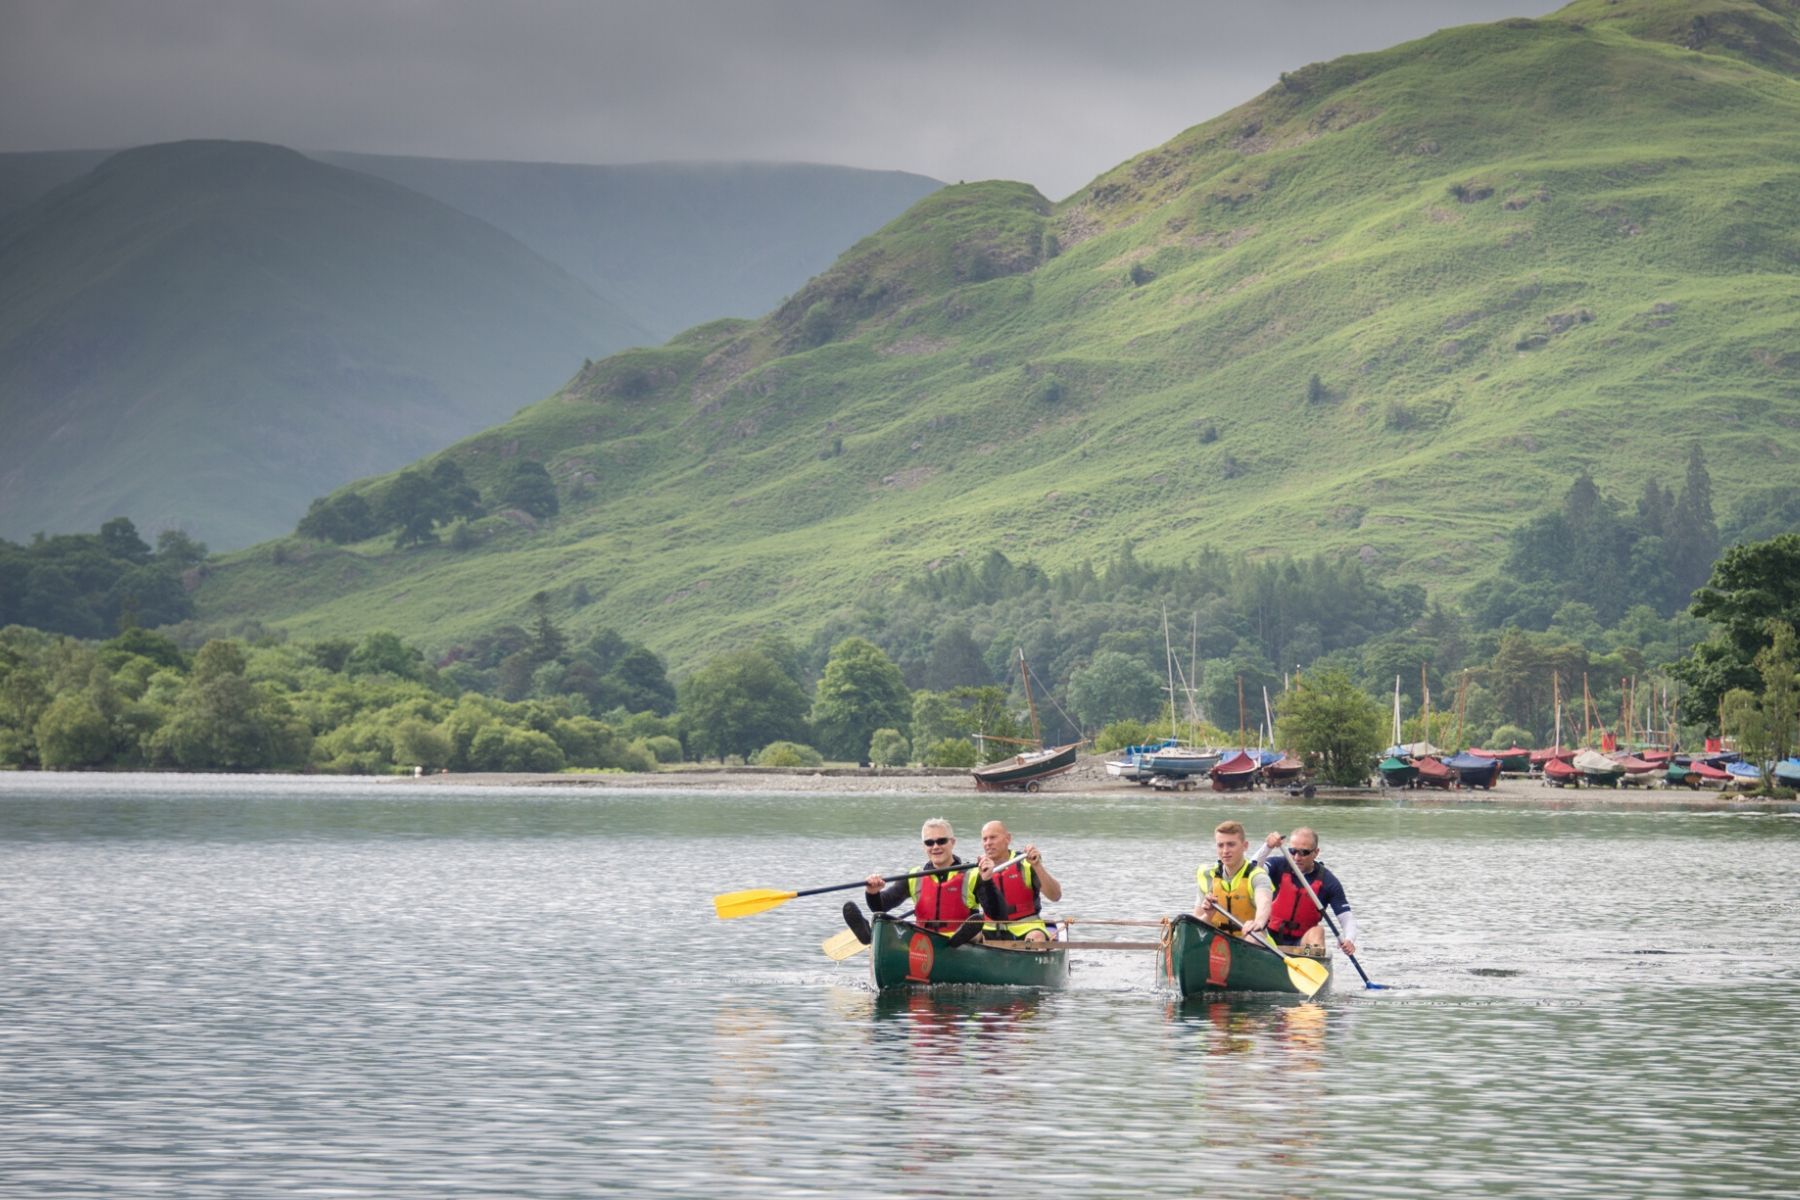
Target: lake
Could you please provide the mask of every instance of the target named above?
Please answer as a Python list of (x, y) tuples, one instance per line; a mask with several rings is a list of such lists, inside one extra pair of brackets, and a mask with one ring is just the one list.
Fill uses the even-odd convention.
[[(999, 1186), (1055, 1195), (1509, 1196), (1680, 1197), (1790, 1194), (1800, 1156), (1791, 1137), (1800, 950), (1792, 896), (1800, 817), (1753, 813), (1601, 813), (1307, 804), (1213, 795), (963, 796), (620, 793), (579, 788), (483, 789), (332, 779), (0, 775), (0, 1196), (959, 1196)], [(1040, 849), (1067, 892), (1055, 911), (1085, 918), (1153, 918), (1187, 909), (1217, 821), (1239, 817), (1255, 836), (1308, 823), (1359, 912), (1361, 964), (1386, 990), (1365, 990), (1341, 954), (1334, 988), (1320, 996), (1181, 1002), (1156, 988), (1149, 953), (1076, 951), (1071, 988), (1057, 993), (872, 994), (864, 955), (836, 964), (819, 952), (850, 892), (802, 899), (742, 921), (715, 920), (709, 897), (745, 887), (808, 888), (917, 867), (924, 817), (951, 818), (967, 855), (993, 816)]]

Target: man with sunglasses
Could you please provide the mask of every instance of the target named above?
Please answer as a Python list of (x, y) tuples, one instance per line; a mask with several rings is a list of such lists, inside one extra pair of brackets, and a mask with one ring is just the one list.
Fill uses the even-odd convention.
[(1339, 943), (1347, 954), (1355, 954), (1356, 920), (1339, 879), (1318, 859), (1318, 836), (1311, 828), (1299, 827), (1287, 836), (1288, 854), (1303, 874), (1297, 877), (1280, 851), (1284, 838), (1279, 832), (1270, 832), (1258, 857), (1264, 859), (1275, 890), (1267, 930), (1279, 946), (1297, 947), (1323, 956), (1325, 946), (1321, 904), (1332, 913), (1340, 931)]
[[(955, 836), (948, 820), (933, 817), (924, 823), (920, 832), (927, 860), (917, 871), (931, 871), (930, 875), (887, 883), (879, 873), (867, 878), (865, 900), (871, 912), (887, 912), (911, 900), (914, 906), (913, 921), (921, 926), (943, 934), (953, 934), (976, 909), (976, 870), (954, 854)], [(844, 905), (844, 920), (864, 945), (870, 943), (870, 927), (853, 900)]]

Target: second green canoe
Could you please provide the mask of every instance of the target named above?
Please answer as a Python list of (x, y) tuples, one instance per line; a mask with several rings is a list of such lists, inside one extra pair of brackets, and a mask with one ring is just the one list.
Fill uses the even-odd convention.
[[(1184, 997), (1208, 992), (1234, 991), (1299, 993), (1284, 959), (1266, 946), (1230, 936), (1186, 913), (1171, 921), (1160, 959), (1160, 972), (1163, 982), (1178, 989)], [(1329, 959), (1311, 959), (1324, 964), (1329, 971)]]
[(1067, 952), (1052, 942), (1039, 949), (1023, 949), (1022, 941), (992, 947), (975, 943), (952, 946), (948, 937), (907, 922), (877, 917), (871, 924), (871, 979), (876, 991), (911, 985), (950, 984), (1056, 988), (1066, 986), (1068, 979)]

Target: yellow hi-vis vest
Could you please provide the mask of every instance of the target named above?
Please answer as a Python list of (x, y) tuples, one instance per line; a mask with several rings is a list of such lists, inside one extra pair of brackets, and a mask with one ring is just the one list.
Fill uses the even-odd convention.
[[(1197, 869), (1197, 881), (1202, 894), (1210, 896), (1214, 903), (1229, 912), (1240, 921), (1247, 923), (1256, 915), (1255, 886), (1259, 877), (1264, 887), (1273, 889), (1266, 870), (1258, 861), (1247, 857), (1237, 873), (1229, 879), (1224, 878), (1222, 864), (1217, 862)], [(1212, 925), (1238, 932), (1237, 928), (1217, 913), (1209, 911), (1206, 920)]]

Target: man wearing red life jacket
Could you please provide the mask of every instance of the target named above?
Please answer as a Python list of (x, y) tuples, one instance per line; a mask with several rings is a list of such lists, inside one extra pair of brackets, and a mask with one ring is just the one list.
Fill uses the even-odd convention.
[(1304, 875), (1297, 876), (1279, 850), (1284, 840), (1279, 832), (1270, 833), (1259, 857), (1264, 858), (1275, 892), (1267, 929), (1278, 944), (1287, 947), (1298, 946), (1322, 953), (1325, 945), (1322, 907), (1329, 910), (1339, 927), (1339, 943), (1347, 954), (1355, 954), (1356, 920), (1339, 879), (1318, 860), (1318, 836), (1311, 828), (1298, 827), (1287, 837), (1288, 854)]
[[(977, 908), (975, 869), (954, 854), (955, 837), (949, 821), (936, 817), (925, 822), (920, 833), (928, 861), (917, 870), (935, 872), (924, 877), (886, 882), (879, 873), (867, 878), (865, 900), (872, 912), (888, 912), (909, 900), (914, 904), (913, 922), (943, 935), (953, 934)], [(865, 945), (870, 941), (869, 926), (852, 900), (843, 907), (846, 923)]]
[(1040, 913), (1040, 896), (1053, 902), (1062, 898), (1060, 882), (1043, 867), (1041, 853), (1035, 845), (1028, 845), (1021, 861), (998, 868), (1012, 856), (1010, 834), (1002, 822), (995, 820), (984, 825), (982, 831), (983, 856), (978, 862), (979, 878), (976, 888), (976, 897), (983, 912), (992, 919), (983, 927), (983, 941), (1010, 940), (1046, 941), (1049, 935)]

